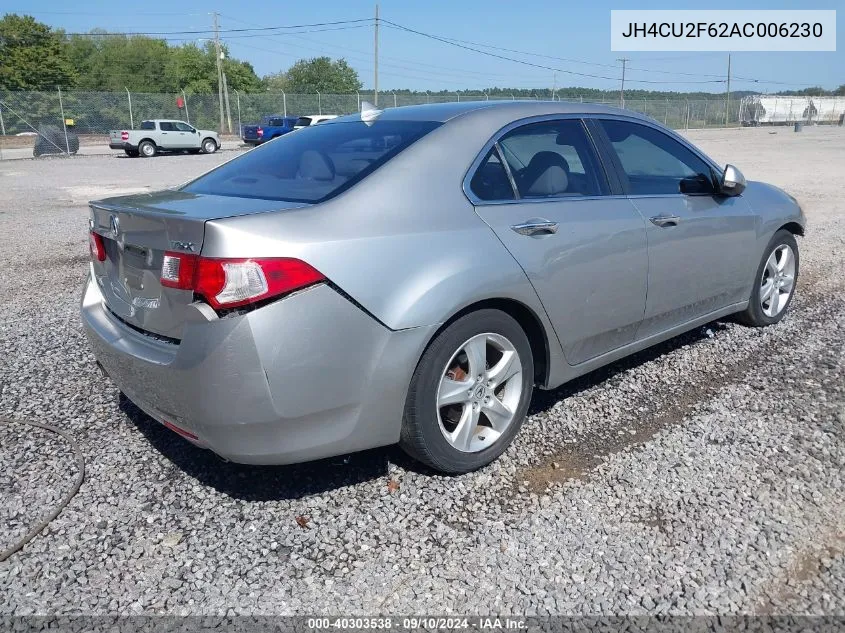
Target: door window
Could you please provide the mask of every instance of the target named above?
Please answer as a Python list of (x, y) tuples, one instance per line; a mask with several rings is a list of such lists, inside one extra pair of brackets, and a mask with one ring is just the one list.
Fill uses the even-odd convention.
[(178, 131), (189, 132), (194, 132), (194, 128), (187, 124), (183, 122), (176, 122), (173, 124)]
[(168, 132), (177, 130), (172, 122), (165, 121), (162, 121), (159, 125), (161, 131), (166, 131)]
[(715, 194), (714, 180), (711, 167), (702, 159), (675, 139), (651, 127), (626, 121), (610, 120), (601, 120), (600, 123), (607, 135), (629, 183), (629, 193), (635, 195), (676, 194)]
[(604, 189), (604, 176), (600, 171), (599, 164), (580, 119), (554, 120), (525, 125), (506, 134), (499, 142), (503, 155), (511, 170), (520, 198), (539, 198), (601, 195)]

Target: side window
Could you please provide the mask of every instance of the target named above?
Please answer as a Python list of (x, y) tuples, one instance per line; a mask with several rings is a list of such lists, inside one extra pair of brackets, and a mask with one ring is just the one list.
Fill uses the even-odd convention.
[(474, 174), (470, 184), (471, 191), (480, 199), (485, 201), (504, 200), (515, 200), (514, 192), (503, 164), (495, 147), (489, 152)]
[(171, 131), (175, 131), (175, 128), (172, 122), (163, 121), (159, 123), (160, 130), (169, 132)]
[(574, 119), (567, 119), (529, 124), (509, 132), (498, 142), (513, 175), (520, 198), (538, 198), (568, 196), (590, 196), (603, 194), (605, 186), (605, 179), (581, 121)]
[(177, 130), (187, 132), (193, 132), (194, 130), (191, 126), (183, 122), (177, 122), (174, 124)]
[(712, 171), (709, 165), (682, 144), (669, 136), (651, 127), (625, 121), (601, 120), (601, 124), (607, 134), (629, 183), (629, 193), (637, 195), (666, 194), (711, 194), (715, 192)]

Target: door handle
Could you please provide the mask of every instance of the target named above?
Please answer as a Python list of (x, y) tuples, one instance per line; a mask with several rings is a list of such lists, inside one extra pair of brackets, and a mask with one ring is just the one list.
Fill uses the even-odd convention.
[(553, 234), (557, 232), (560, 223), (550, 221), (545, 219), (531, 219), (522, 223), (513, 225), (510, 228), (521, 235), (530, 236), (542, 233), (549, 233)]
[(676, 226), (680, 223), (681, 217), (674, 215), (659, 215), (659, 216), (650, 217), (650, 221), (657, 226), (662, 227)]

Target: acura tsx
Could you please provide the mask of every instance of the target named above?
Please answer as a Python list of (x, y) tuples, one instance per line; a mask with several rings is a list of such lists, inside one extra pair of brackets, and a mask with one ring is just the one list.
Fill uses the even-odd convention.
[(486, 465), (506, 450), (523, 423), (534, 388), (551, 389), (593, 369), (728, 314), (751, 326), (769, 326), (784, 317), (795, 290), (800, 262), (796, 236), (804, 233), (805, 219), (794, 198), (772, 185), (746, 181), (736, 166), (721, 166), (677, 134), (649, 118), (610, 107), (554, 102), (467, 102), (386, 109), (342, 117), (283, 136), (246, 153), (175, 189), (91, 202), (90, 269), (81, 304), (82, 316), (95, 356), (117, 387), (147, 414), (194, 443), (237, 463), (276, 464), (311, 460), (399, 442), (408, 453), (437, 470), (459, 474)]

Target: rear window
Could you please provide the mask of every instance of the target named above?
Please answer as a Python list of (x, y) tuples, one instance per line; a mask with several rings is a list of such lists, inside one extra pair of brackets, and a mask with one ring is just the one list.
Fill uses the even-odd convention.
[(191, 193), (312, 203), (320, 202), (341, 193), (364, 178), (401, 151), (440, 125), (437, 121), (377, 121), (370, 125), (360, 121), (350, 121), (309, 127), (281, 137), (219, 167), (183, 187), (183, 191)]
[(284, 127), (285, 125), (285, 119), (280, 117), (273, 117), (269, 119), (268, 124), (270, 126)]
[(309, 117), (299, 117), (296, 121), (295, 125), (300, 126), (310, 126), (311, 122), (311, 118)]
[(155, 122), (153, 121), (142, 121), (140, 128), (142, 130), (154, 130), (156, 129)]

